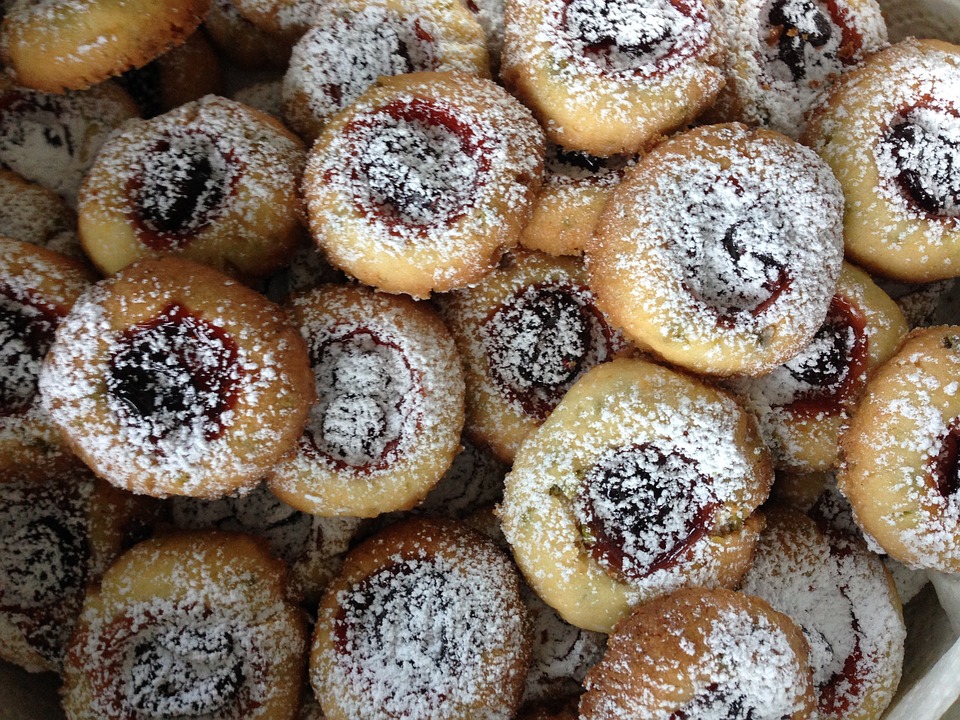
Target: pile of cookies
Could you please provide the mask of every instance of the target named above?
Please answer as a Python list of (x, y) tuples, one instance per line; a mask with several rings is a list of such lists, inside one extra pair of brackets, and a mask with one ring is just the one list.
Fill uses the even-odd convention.
[(561, 719), (881, 718), (900, 682), (905, 640), (902, 606), (922, 585), (925, 569), (960, 572), (960, 326), (928, 327), (931, 309), (960, 271), (960, 48), (929, 39), (891, 43), (874, 0), (124, 0), (19, 1), (5, 10), (0, 42), (0, 657), (30, 670), (61, 673), (63, 712), (73, 718), (490, 718)]

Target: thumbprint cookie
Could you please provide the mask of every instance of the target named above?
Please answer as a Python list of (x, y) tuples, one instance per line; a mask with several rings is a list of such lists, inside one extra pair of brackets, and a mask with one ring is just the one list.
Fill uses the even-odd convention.
[(498, 268), (473, 287), (446, 293), (438, 299), (448, 326), (456, 340), (464, 368), (467, 396), (465, 433), (479, 444), (487, 447), (504, 462), (511, 462), (523, 439), (543, 422), (573, 383), (592, 367), (628, 350), (629, 344), (596, 307), (596, 299), (587, 284), (587, 276), (581, 262), (575, 258), (556, 258), (525, 250), (516, 250), (506, 256)]
[(348, 553), (341, 573), (328, 588), (319, 608), (310, 661), (310, 681), (327, 718), (332, 720), (424, 718), (508, 720), (516, 714), (529, 661), (530, 637), (516, 570), (495, 543), (474, 530), (454, 521), (418, 519), (391, 526)]
[(294, 455), (276, 467), (269, 479), (271, 490), (286, 503), (306, 512), (327, 516), (373, 517), (387, 511), (408, 509), (419, 503), (449, 468), (458, 449), (463, 420), (463, 378), (455, 345), (438, 314), (429, 306), (406, 297), (381, 294), (362, 286), (328, 285), (295, 297), (289, 305), (289, 316), (306, 340), (317, 397)]
[(540, 118), (550, 140), (570, 150), (578, 150), (599, 156), (640, 152), (663, 135), (690, 122), (712, 103), (724, 82), (721, 51), (722, 41), (713, 0), (652, 0), (646, 3), (629, 0), (517, 0), (506, 4), (501, 78)]
[(6, 238), (0, 236), (0, 472), (40, 463), (58, 462), (68, 456), (56, 427), (44, 409), (38, 390), (38, 380), (42, 363), (54, 340), (55, 331), (77, 300), (96, 279), (89, 269), (79, 262), (38, 246)]
[(753, 565), (744, 578), (741, 591), (766, 600), (775, 609), (788, 615), (801, 626), (808, 643), (820, 718), (836, 720), (878, 720), (891, 701), (899, 681), (903, 662), (905, 630), (897, 591), (880, 558), (867, 550), (859, 540), (836, 533), (824, 535), (813, 520), (796, 512), (776, 511), (767, 514), (767, 524), (758, 543)]
[(220, 55), (234, 65), (250, 70), (267, 70), (272, 69), (282, 71), (287, 67), (291, 53), (292, 42), (280, 36), (263, 30), (248, 20), (241, 14), (232, 0), (212, 0), (210, 10), (203, 23), (204, 30)]
[(6, 13), (0, 34), (0, 59), (18, 84), (47, 92), (59, 93), (93, 86), (130, 68), (143, 66), (172, 46), (182, 43), (200, 24), (210, 5), (210, 0), (65, 0), (56, 2), (17, 2)]
[(870, 381), (841, 441), (842, 462), (836, 484), (851, 504), (855, 520), (865, 535), (895, 559), (913, 567), (933, 568), (945, 572), (960, 572), (960, 503), (958, 467), (960, 451), (960, 326), (941, 326), (912, 331), (892, 359), (882, 366)]
[(669, 138), (639, 160), (616, 189), (587, 248), (588, 269), (599, 306), (631, 338), (673, 363), (701, 373), (720, 375), (762, 375), (787, 361), (809, 344), (824, 321), (835, 290), (843, 255), (842, 217), (843, 195), (828, 166), (813, 152), (780, 133), (734, 124), (701, 127)]
[(574, 384), (544, 423), (524, 442), (506, 479), (501, 514), (503, 531), (530, 586), (570, 624), (607, 633), (632, 607), (685, 586), (733, 586), (749, 566), (763, 518), (755, 510), (767, 498), (773, 478), (772, 465), (754, 418), (728, 394), (691, 377), (641, 359), (618, 359), (595, 367)]
[(732, 379), (726, 384), (741, 396), (749, 408), (757, 414), (765, 441), (772, 451), (777, 468), (803, 473), (830, 470), (838, 461), (838, 439), (872, 372), (892, 355), (908, 330), (900, 308), (862, 271), (846, 263), (842, 267), (837, 289), (824, 321), (809, 344), (783, 365), (760, 377)]
[(213, 532), (185, 534), (145, 541), (123, 554), (105, 573), (100, 584), (87, 595), (64, 665), (63, 707), (69, 720), (118, 720), (128, 718), (215, 718), (219, 720), (268, 720), (294, 717), (299, 707), (306, 660), (307, 633), (304, 613), (285, 596), (286, 565), (271, 556), (264, 544), (248, 536)]
[(305, 345), (297, 330), (287, 325), (279, 309), (257, 293), (210, 268), (178, 258), (168, 257), (143, 261), (94, 286), (78, 299), (60, 327), (42, 368), (39, 385), (44, 405), (69, 445), (99, 476), (134, 492), (158, 496), (179, 495), (213, 498), (254, 487), (267, 471), (293, 447), (304, 426), (314, 391)]
[(805, 127), (805, 116), (826, 88), (844, 72), (857, 66), (867, 56), (883, 47), (887, 41), (886, 25), (876, 0), (724, 0), (720, 4), (723, 21), (719, 29), (726, 34), (724, 57), (727, 81), (709, 115), (719, 118), (766, 126), (797, 138)]
[(735, 718), (754, 718), (758, 720), (802, 720), (815, 717), (816, 709), (807, 646), (799, 625), (760, 599), (727, 590), (684, 589), (639, 607), (613, 631), (604, 657), (585, 679), (586, 691), (578, 707), (581, 720), (608, 720), (612, 718), (658, 718), (712, 720)]
[(139, 258), (176, 254), (214, 267), (239, 277), (260, 277), (275, 271), (289, 260), (303, 231), (297, 187), (306, 154), (302, 142), (277, 120), (251, 108), (218, 96), (208, 96), (150, 120), (128, 123), (107, 141), (83, 183), (79, 205), (79, 234), (93, 263), (105, 274), (114, 273)]
[(869, 57), (862, 67), (843, 75), (812, 115), (802, 141), (816, 150), (832, 168), (846, 195), (844, 230), (848, 258), (879, 275), (909, 282), (926, 282), (960, 276), (960, 165), (956, 161), (960, 140), (960, 106), (956, 89), (960, 80), (960, 48), (941, 41), (907, 39)]
[(482, 29), (467, 8), (458, 2), (439, 3), (434, 0), (341, 0), (320, 17), (295, 45), (284, 80), (284, 116), (287, 122), (308, 141), (314, 141), (330, 117), (353, 102), (380, 77), (420, 71), (458, 70), (489, 77), (489, 62), (485, 47)]
[(542, 132), (527, 109), (491, 81), (460, 72), (424, 72), (383, 78), (327, 125), (312, 150), (303, 181), (312, 235), (331, 263), (366, 284), (390, 292), (422, 297), (475, 283), (495, 267), (503, 251), (513, 247), (530, 214), (532, 201), (540, 185), (544, 147)]

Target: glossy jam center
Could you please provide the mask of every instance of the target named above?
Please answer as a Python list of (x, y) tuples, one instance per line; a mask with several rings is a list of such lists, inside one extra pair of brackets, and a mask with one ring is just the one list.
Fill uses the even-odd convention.
[(22, 414), (29, 409), (37, 393), (37, 380), (42, 362), (53, 341), (56, 327), (60, 318), (54, 308), (30, 296), (25, 296), (0, 283), (0, 417)]
[(709, 531), (715, 503), (703, 493), (708, 482), (693, 460), (652, 442), (608, 450), (585, 476), (580, 493), (575, 500), (575, 508), (585, 543), (595, 560), (614, 574), (629, 581), (637, 581), (658, 570), (671, 567), (687, 549)]
[(885, 140), (890, 149), (895, 167), (894, 176), (902, 191), (915, 205), (927, 213), (937, 216), (954, 217), (960, 216), (960, 118), (956, 112), (921, 107), (913, 110), (900, 122), (892, 126)]
[(242, 372), (239, 362), (237, 344), (223, 330), (176, 303), (171, 303), (153, 320), (140, 323), (124, 331), (118, 340), (110, 361), (107, 386), (119, 414), (140, 429), (153, 444), (172, 438), (202, 438), (207, 441), (219, 438), (225, 428), (225, 414), (235, 406)]
[(958, 464), (960, 460), (960, 418), (954, 418), (948, 425), (942, 436), (940, 449), (936, 456), (931, 459), (929, 468), (932, 477), (940, 494), (945, 498), (953, 496), (960, 487), (960, 468)]

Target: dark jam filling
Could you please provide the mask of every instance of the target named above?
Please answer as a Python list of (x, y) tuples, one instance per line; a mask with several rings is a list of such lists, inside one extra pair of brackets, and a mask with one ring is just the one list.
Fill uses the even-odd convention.
[(199, 130), (166, 137), (156, 142), (141, 160), (139, 170), (128, 182), (127, 192), (132, 201), (132, 220), (136, 225), (140, 241), (153, 250), (168, 251), (182, 248), (198, 233), (222, 215), (226, 200), (232, 192), (232, 179), (236, 174), (236, 161), (232, 154), (222, 152), (213, 138)]
[(510, 297), (486, 319), (481, 331), (491, 377), (501, 393), (511, 401), (520, 404), (526, 415), (542, 420), (550, 413), (576, 379), (592, 366), (606, 359), (614, 348), (613, 332), (599, 311), (589, 300), (591, 296), (585, 288), (561, 284), (538, 284), (523, 288)]
[[(61, 118), (65, 111), (63, 102), (56, 96), (29, 91), (8, 91), (0, 96), (0, 154), (3, 158), (3, 163), (28, 178), (38, 172), (36, 168), (30, 167), (27, 160), (19, 160), (26, 150), (31, 150), (30, 156), (36, 155), (35, 143), (40, 140), (50, 149), (57, 151), (54, 155), (61, 158), (74, 156), (84, 141), (84, 137), (76, 138), (69, 122), (64, 122)], [(52, 155), (41, 151), (47, 160)]]
[(757, 711), (749, 703), (742, 691), (738, 691), (734, 688), (725, 688), (717, 683), (712, 683), (701, 691), (682, 709), (676, 711), (669, 716), (668, 720), (699, 720), (705, 717), (715, 720), (755, 720)]
[(776, 53), (775, 57), (784, 65), (795, 83), (838, 72), (842, 67), (854, 64), (863, 43), (862, 36), (852, 24), (845, 21), (847, 13), (831, 0), (822, 3), (815, 0), (777, 0), (770, 5), (766, 23), (768, 29), (767, 43)]
[(562, 11), (561, 26), (565, 34), (578, 46), (582, 54), (609, 72), (638, 72), (664, 62), (672, 56), (692, 54), (699, 49), (690, 39), (692, 35), (686, 27), (692, 23), (701, 26), (708, 21), (703, 12), (680, 0), (662, 0), (655, 2), (636, 0), (615, 0), (611, 3), (600, 0), (566, 0)]
[(236, 703), (245, 682), (243, 662), (239, 655), (241, 651), (229, 630), (218, 627), (177, 628), (159, 632), (137, 643), (134, 648), (127, 689), (128, 702), (138, 717), (173, 719), (207, 716)]
[(889, 146), (897, 170), (895, 178), (903, 193), (919, 208), (931, 215), (941, 217), (955, 217), (960, 215), (960, 116), (954, 112), (940, 112), (930, 111), (925, 120), (917, 113), (911, 113), (900, 122), (892, 126), (883, 142)]
[(702, 499), (703, 489), (709, 482), (693, 460), (674, 452), (667, 451), (652, 442), (609, 450), (585, 476), (574, 506), (585, 544), (596, 562), (627, 582), (638, 582), (654, 572), (672, 567), (688, 549), (711, 530), (716, 503)]
[(311, 349), (311, 360), (319, 399), (312, 409), (301, 446), (309, 455), (325, 457), (339, 468), (372, 471), (391, 463), (410, 423), (410, 415), (422, 390), (400, 346), (383, 339), (367, 329), (358, 329)]
[(53, 341), (56, 328), (61, 318), (56, 309), (29, 293), (18, 293), (5, 284), (0, 283), (0, 418), (23, 414), (30, 408), (37, 393), (37, 380), (42, 362)]
[(940, 494), (945, 498), (951, 498), (960, 488), (960, 469), (957, 464), (960, 459), (960, 417), (951, 420), (940, 441), (940, 451), (929, 461), (929, 472)]
[(859, 309), (839, 295), (835, 295), (831, 302), (826, 318), (808, 347), (817, 349), (811, 355), (806, 349), (796, 358), (785, 364), (782, 371), (788, 372), (794, 381), (809, 389), (800, 392), (788, 406), (793, 413), (814, 415), (835, 410), (837, 404), (855, 397), (864, 386), (869, 358), (866, 319)]
[(243, 371), (239, 364), (237, 344), (222, 329), (193, 314), (176, 302), (170, 304), (155, 318), (130, 327), (121, 334), (111, 357), (107, 379), (107, 391), (117, 400), (118, 412), (124, 419), (143, 428), (147, 437), (155, 445), (183, 428), (201, 435), (207, 442), (219, 437), (225, 429), (221, 416), (235, 406)]
[(358, 154), (351, 176), (353, 182), (366, 187), (366, 197), (357, 196), (358, 209), (363, 212), (375, 211), (391, 230), (398, 232), (401, 227), (414, 228), (444, 227), (454, 223), (467, 213), (490, 165), (490, 158), (483, 141), (472, 127), (445, 108), (420, 98), (407, 101), (395, 101), (378, 111), (376, 118), (356, 121), (346, 128), (346, 134), (357, 138)]

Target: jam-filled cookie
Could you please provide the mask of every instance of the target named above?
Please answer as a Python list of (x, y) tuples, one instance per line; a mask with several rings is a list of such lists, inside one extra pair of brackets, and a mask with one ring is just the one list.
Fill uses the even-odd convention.
[(183, 497), (171, 498), (171, 516), (175, 527), (190, 530), (216, 529), (231, 532), (242, 532), (264, 538), (274, 555), (285, 561), (289, 567), (290, 595), (310, 604), (315, 604), (329, 581), (337, 574), (350, 542), (360, 522), (357, 518), (327, 518), (301, 512), (281, 501), (263, 483), (248, 493), (212, 500)]
[(238, 13), (254, 26), (264, 32), (281, 38), (291, 44), (295, 43), (311, 26), (332, 10), (332, 4), (324, 0), (231, 0)]
[(383, 512), (410, 508), (422, 500), (448, 469), (457, 450), (463, 422), (463, 378), (454, 342), (434, 309), (408, 298), (381, 294), (363, 286), (328, 285), (292, 299), (288, 315), (306, 340), (317, 397), (294, 455), (273, 470), (269, 487), (285, 502), (304, 511), (327, 516), (373, 517)]
[(960, 165), (956, 161), (960, 128), (960, 106), (955, 89), (960, 80), (960, 48), (940, 41), (907, 39), (872, 56), (861, 67), (842, 76), (813, 115), (802, 139), (828, 162), (842, 186), (846, 199), (844, 230), (847, 256), (854, 262), (879, 275), (909, 282), (924, 282), (960, 276)]
[(824, 319), (835, 291), (843, 254), (842, 220), (843, 195), (829, 168), (815, 153), (777, 132), (736, 124), (702, 127), (668, 138), (640, 160), (617, 186), (586, 252), (592, 287), (598, 296), (598, 304), (626, 334), (673, 363), (703, 373), (722, 375), (762, 375), (787, 361), (810, 343)]
[(634, 606), (683, 586), (733, 586), (748, 568), (757, 536), (764, 522), (755, 509), (767, 498), (772, 480), (772, 466), (753, 417), (728, 394), (691, 377), (640, 359), (619, 359), (597, 366), (578, 381), (537, 431), (521, 446), (507, 479), (501, 513), (503, 529), (525, 578), (539, 595), (573, 625), (607, 633)]
[(91, 89), (58, 95), (30, 90), (16, 86), (4, 76), (0, 76), (0, 163), (27, 179), (53, 191), (65, 199), (69, 206), (75, 207), (80, 184), (109, 134), (127, 120), (138, 117), (139, 109), (134, 100), (118, 85), (112, 81), (103, 83)]
[(615, 629), (609, 639), (607, 653), (586, 679), (587, 691), (580, 701), (579, 716), (582, 720), (605, 720), (612, 718), (761, 718), (765, 720), (802, 720), (815, 717), (816, 709), (807, 646), (800, 628), (787, 616), (775, 611), (761, 599), (726, 590), (685, 589), (641, 606)]
[(401, 717), (446, 718), (453, 720), (513, 718), (518, 706), (529, 661), (530, 641), (516, 570), (494, 543), (473, 529), (451, 521), (417, 519), (389, 527), (349, 553), (340, 576), (329, 587), (318, 612), (310, 664), (311, 683), (326, 716), (332, 720), (384, 720)]
[(505, 257), (499, 268), (472, 287), (447, 293), (439, 299), (448, 326), (458, 345), (465, 372), (467, 409), (465, 432), (477, 443), (490, 448), (502, 461), (510, 462), (525, 437), (543, 422), (573, 383), (591, 368), (627, 350), (630, 346), (597, 308), (595, 296), (587, 285), (587, 275), (579, 259), (553, 257), (518, 249)]
[(841, 441), (842, 464), (837, 479), (839, 489), (850, 501), (856, 522), (866, 534), (896, 560), (914, 567), (934, 568), (946, 572), (960, 572), (960, 516), (958, 486), (958, 461), (960, 454), (960, 326), (940, 326), (913, 331), (891, 360), (882, 366), (870, 381)]
[(550, 140), (570, 150), (579, 150), (600, 156), (638, 152), (663, 135), (688, 123), (711, 104), (724, 82), (721, 56), (722, 38), (716, 23), (716, 10), (712, 0), (634, 2), (630, 0), (519, 0), (507, 3), (501, 77), (532, 109), (543, 124)]
[(837, 533), (823, 534), (810, 518), (795, 512), (777, 511), (767, 514), (767, 525), (760, 537), (753, 563), (740, 588), (743, 592), (766, 600), (775, 609), (789, 616), (800, 625), (810, 646), (810, 658), (820, 718), (839, 720), (877, 720), (889, 704), (899, 683), (904, 653), (905, 628), (897, 592), (879, 557), (868, 551), (860, 541)]
[(0, 471), (39, 463), (58, 462), (70, 453), (63, 447), (59, 433), (44, 409), (38, 390), (38, 380), (42, 363), (54, 340), (55, 331), (80, 296), (96, 279), (85, 265), (44, 248), (0, 236)]
[(292, 43), (287, 39), (261, 29), (244, 17), (239, 11), (232, 0), (212, 0), (210, 10), (204, 21), (203, 27), (212, 42), (221, 55), (231, 63), (245, 69), (256, 70), (274, 69), (282, 71), (287, 67), (291, 53)]
[(725, 51), (726, 83), (709, 115), (719, 118), (766, 126), (797, 138), (805, 127), (805, 115), (823, 92), (841, 73), (857, 66), (865, 57), (883, 47), (887, 41), (886, 25), (876, 0), (723, 0), (720, 5), (723, 22), (718, 25), (726, 36)]
[(0, 236), (6, 237), (41, 246), (70, 257), (85, 258), (76, 233), (76, 216), (61, 197), (50, 189), (29, 181), (13, 171), (0, 169)]
[(593, 234), (600, 216), (614, 188), (622, 178), (623, 171), (628, 162), (625, 156), (599, 158), (578, 152), (567, 152), (552, 144), (547, 147), (543, 184), (534, 203), (532, 217), (521, 233), (519, 241), (521, 246), (555, 255), (580, 255)]
[(340, 0), (320, 17), (295, 45), (284, 80), (284, 116), (287, 122), (308, 141), (314, 141), (330, 117), (352, 103), (381, 76), (423, 71), (457, 70), (489, 77), (489, 63), (480, 26), (466, 7), (458, 2), (425, 2), (421, 0)]
[(503, 251), (515, 245), (522, 226), (526, 223), (542, 174), (543, 139), (541, 130), (525, 108), (493, 82), (460, 72), (426, 72), (383, 78), (327, 126), (313, 148), (303, 180), (312, 235), (332, 263), (364, 283), (387, 291), (421, 297), (474, 283), (494, 268)]
[(135, 492), (160, 496), (176, 494), (213, 498), (252, 487), (292, 448), (303, 429), (314, 393), (306, 349), (300, 334), (286, 323), (279, 309), (257, 293), (210, 268), (176, 257), (143, 261), (94, 286), (78, 300), (60, 326), (41, 371), (40, 388), (44, 405), (69, 445), (98, 475)]
[(97, 478), (78, 462), (52, 469), (28, 463), (0, 468), (0, 658), (31, 671), (59, 671), (70, 636), (80, 612), (87, 585), (97, 580), (117, 555), (145, 537), (160, 514), (159, 502), (127, 493)]
[(758, 416), (765, 441), (772, 450), (776, 467), (797, 472), (826, 471), (836, 464), (838, 457), (838, 439), (872, 372), (895, 352), (908, 327), (896, 303), (873, 283), (865, 272), (845, 263), (842, 268), (837, 288), (824, 321), (809, 344), (785, 364), (760, 377), (733, 379), (727, 383)]
[(302, 142), (277, 120), (251, 108), (218, 96), (207, 96), (151, 120), (128, 123), (104, 145), (83, 184), (79, 212), (79, 232), (86, 251), (98, 268), (109, 275), (139, 258), (176, 254), (242, 277), (263, 277), (288, 262), (302, 233), (301, 210), (297, 187), (306, 154)]
[(286, 596), (286, 566), (270, 555), (264, 544), (248, 536), (211, 532), (177, 535), (143, 542), (122, 555), (107, 571), (98, 587), (88, 594), (65, 660), (63, 705), (69, 720), (99, 720), (129, 718), (215, 718), (222, 720), (293, 718), (299, 706), (306, 656), (307, 633), (304, 615)]

